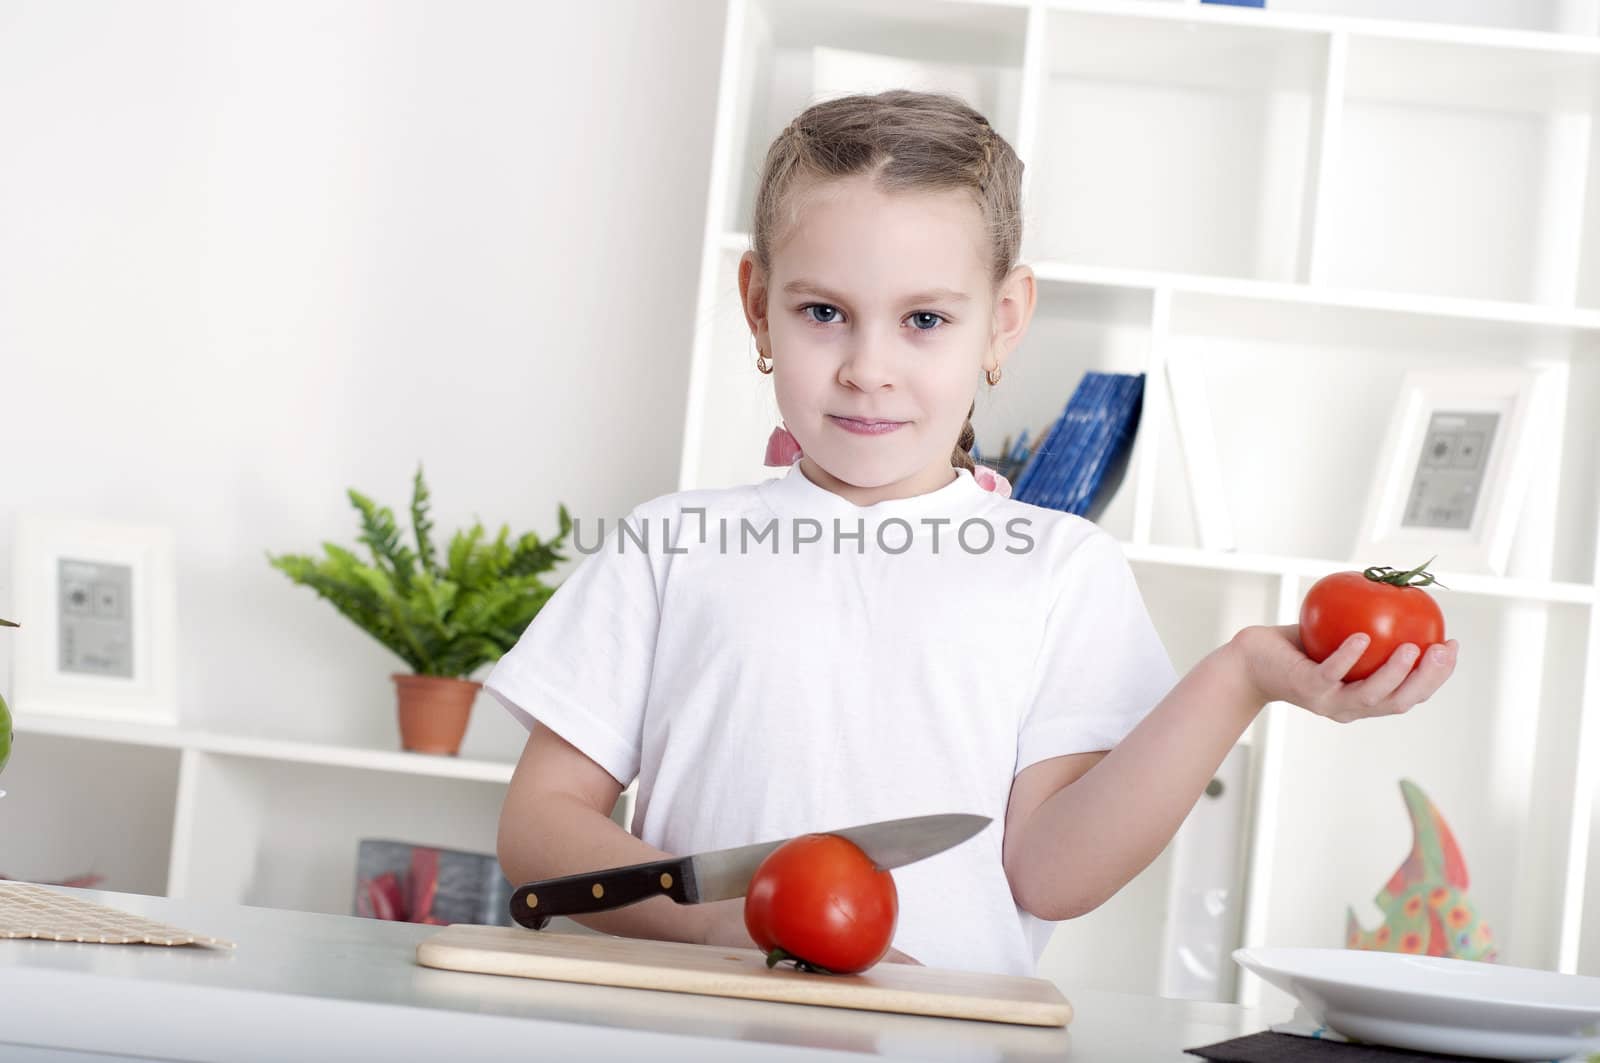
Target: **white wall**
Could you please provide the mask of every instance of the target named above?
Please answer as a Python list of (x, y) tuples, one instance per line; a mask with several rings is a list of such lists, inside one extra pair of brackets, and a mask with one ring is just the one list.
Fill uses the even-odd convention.
[[(439, 539), (479, 515), (492, 530), (555, 532), (558, 502), (583, 519), (614, 518), (642, 499), (675, 490), (724, 11), (717, 0), (607, 2), (83, 3), (0, 1), (0, 617), (10, 615), (12, 518), (22, 511), (171, 525), (177, 539), (181, 715), (187, 725), (397, 748), (391, 673), (405, 666), (320, 599), (268, 566), (263, 552), (319, 552), (323, 539), (354, 545), (357, 515), (343, 493), (352, 485), (405, 514), (414, 467), (424, 460)], [(515, 759), (524, 734), (488, 696), (480, 697), (463, 754)], [(11, 641), (0, 638), (0, 691), (10, 690)]]

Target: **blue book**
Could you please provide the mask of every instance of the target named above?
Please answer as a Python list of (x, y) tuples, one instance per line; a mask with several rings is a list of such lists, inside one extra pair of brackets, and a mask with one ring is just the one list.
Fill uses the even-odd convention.
[(1113, 374), (1092, 372), (1085, 375), (1080, 394), (1076, 394), (1069, 410), (1069, 432), (1058, 452), (1058, 461), (1043, 490), (1039, 504), (1048, 508), (1063, 509), (1073, 482), (1104, 418), (1104, 410), (1115, 378)]
[(1116, 374), (1095, 372), (1093, 382), (1087, 392), (1081, 418), (1065, 450), (1063, 466), (1054, 485), (1054, 493), (1046, 502), (1052, 508), (1063, 509), (1074, 483), (1081, 474), (1083, 464), (1102, 428), (1107, 404), (1114, 388), (1116, 379)]
[(1142, 373), (1130, 380), (1130, 389), (1118, 422), (1118, 431), (1101, 465), (1096, 486), (1084, 515), (1092, 520), (1097, 520), (1122, 484), (1130, 462), (1141, 418), (1146, 378)]
[(1060, 477), (1067, 451), (1072, 445), (1073, 434), (1081, 425), (1088, 402), (1089, 391), (1094, 387), (1096, 374), (1086, 374), (1079, 383), (1033, 459), (1013, 489), (1013, 498), (1040, 506), (1051, 485)]
[(1050, 508), (1070, 512), (1071, 502), (1082, 476), (1086, 461), (1090, 458), (1102, 431), (1106, 409), (1116, 385), (1116, 377), (1111, 374), (1098, 374), (1092, 394), (1092, 402), (1086, 411), (1086, 417), (1075, 439), (1069, 463), (1055, 483), (1046, 503)]
[(1119, 375), (1112, 380), (1099, 412), (1093, 436), (1088, 442), (1073, 472), (1073, 476), (1058, 504), (1059, 509), (1082, 516), (1086, 511), (1096, 485), (1103, 458), (1117, 430), (1117, 421), (1129, 390), (1129, 376)]
[(1027, 453), (1027, 443), (1030, 434), (1028, 428), (1025, 427), (1016, 441), (1013, 445), (1011, 451), (1007, 456), (1008, 460), (1013, 462), (1021, 460)]
[(1013, 487), (1013, 499), (1036, 503), (1035, 498), (1066, 435), (1068, 423), (1067, 412), (1071, 405), (1070, 399), (1062, 413), (1052, 424), (1032, 458), (1024, 468)]
[(1067, 509), (1090, 520), (1098, 520), (1122, 483), (1129, 463), (1141, 413), (1145, 379), (1143, 374), (1124, 376), (1120, 382), (1114, 406), (1108, 412), (1106, 430), (1098, 441), (1095, 449), (1085, 462), (1083, 475)]
[(1124, 477), (1142, 403), (1144, 380), (1143, 374), (1094, 374), (1087, 375), (1079, 393), (1075, 393), (1053, 447), (1052, 460), (1036, 477), (1025, 501), (1096, 520), (1116, 491)]
[(1062, 414), (1052, 423), (1039, 447), (1022, 471), (1013, 487), (1013, 497), (1022, 501), (1027, 501), (1043, 478), (1045, 468), (1049, 463), (1054, 450), (1065, 431), (1066, 415), (1064, 407)]

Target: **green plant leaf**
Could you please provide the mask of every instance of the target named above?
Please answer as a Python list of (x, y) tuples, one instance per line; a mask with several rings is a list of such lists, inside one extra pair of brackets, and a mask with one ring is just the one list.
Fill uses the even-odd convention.
[(360, 565), (354, 571), (354, 576), (378, 598), (384, 617), (391, 623), (396, 634), (408, 649), (407, 659), (420, 674), (434, 674), (431, 656), (425, 648), (417, 630), (419, 620), (426, 621), (413, 611), (406, 609), (397, 585), (390, 580), (387, 573), (375, 567)]
[(544, 572), (553, 567), (556, 563), (567, 560), (565, 555), (557, 551), (554, 543), (543, 543), (536, 534), (530, 532), (524, 535), (519, 541), (504, 570), (505, 574), (511, 576), (519, 576)]
[(495, 577), (503, 576), (513, 554), (513, 549), (508, 541), (509, 535), (509, 526), (502, 525), (495, 540), (487, 546), (483, 554), (482, 561), (487, 568), (486, 576)]
[(346, 493), (362, 517), (359, 541), (369, 549), (371, 564), (338, 544), (323, 542), (324, 557), (267, 554), (269, 562), (298, 584), (306, 585), (401, 659), (417, 674), (463, 677), (509, 651), (556, 590), (539, 577), (566, 557), (557, 549), (571, 532), (571, 519), (564, 505), (558, 506), (559, 535), (547, 541), (530, 532), (513, 539), (504, 524), (494, 539), (486, 541), (482, 522), (453, 533), (440, 569), (428, 518), (429, 496), (420, 463), (413, 484), (411, 515), (417, 548), (414, 553), (403, 543), (392, 512), (352, 488)]
[(385, 570), (401, 594), (408, 593), (411, 581), (414, 576), (415, 555), (401, 541), (392, 510), (387, 507), (379, 507), (355, 489), (349, 489), (348, 495), (353, 505), (360, 511), (363, 533), (359, 540), (368, 545), (376, 566)]
[(350, 555), (329, 544), (324, 544), (331, 555), (337, 551), (344, 556), (319, 563), (315, 558), (293, 555), (274, 557), (268, 554), (269, 562), (299, 584), (311, 587), (319, 595), (334, 605), (336, 609), (416, 670), (422, 663), (397, 633), (382, 609), (381, 603), (366, 584), (352, 575), (353, 567), (363, 567)]
[(504, 652), (499, 642), (485, 635), (471, 635), (455, 641), (437, 663), (441, 674), (457, 676), (470, 674), (484, 664), (497, 660)]
[(447, 571), (450, 579), (463, 586), (475, 586), (469, 576), (469, 567), (470, 560), (484, 534), (484, 530), (481, 524), (477, 524), (469, 530), (456, 532), (447, 551)]
[(438, 575), (434, 546), (429, 535), (433, 527), (427, 515), (430, 496), (424, 481), (422, 466), (420, 462), (414, 480), (414, 487), (411, 512), (414, 535), (417, 543), (417, 555), (423, 571)]

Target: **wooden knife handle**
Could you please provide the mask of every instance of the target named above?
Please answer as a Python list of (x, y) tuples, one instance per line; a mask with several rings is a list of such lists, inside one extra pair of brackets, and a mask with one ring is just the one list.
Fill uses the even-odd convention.
[(676, 859), (595, 871), (523, 884), (512, 893), (510, 904), (512, 917), (523, 926), (536, 930), (543, 929), (554, 915), (568, 916), (604, 911), (640, 902), (656, 896), (668, 896), (678, 903), (695, 903), (697, 896), (688, 859)]

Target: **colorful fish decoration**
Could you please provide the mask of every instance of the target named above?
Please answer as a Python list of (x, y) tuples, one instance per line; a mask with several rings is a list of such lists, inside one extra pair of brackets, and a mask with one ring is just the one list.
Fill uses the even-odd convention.
[(1358, 949), (1398, 952), (1493, 962), (1499, 957), (1489, 927), (1480, 918), (1467, 892), (1469, 881), (1467, 869), (1454, 836), (1438, 811), (1415, 783), (1402, 779), (1400, 785), (1415, 835), (1411, 853), (1375, 899), (1386, 920), (1375, 932), (1363, 930), (1353, 910), (1347, 908), (1347, 947)]

